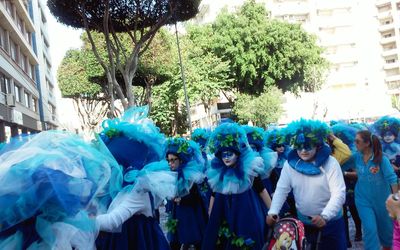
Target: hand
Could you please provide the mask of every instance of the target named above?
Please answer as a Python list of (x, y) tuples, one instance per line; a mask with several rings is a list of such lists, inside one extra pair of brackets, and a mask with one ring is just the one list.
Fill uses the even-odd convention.
[(176, 202), (179, 206), (181, 199), (180, 197), (179, 197), (175, 198), (174, 197), (174, 202)]
[(333, 142), (337, 137), (332, 133), (327, 136), (328, 142), (329, 140), (332, 144)]
[(271, 226), (278, 222), (279, 220), (279, 216), (277, 215), (270, 214), (272, 215), (268, 215), (266, 218), (266, 221), (267, 225)]
[(390, 194), (386, 201), (386, 208), (388, 212), (390, 217), (394, 219), (400, 218), (400, 200), (397, 200), (397, 201), (392, 198), (392, 194), (391, 196)]
[(321, 218), (323, 217), (319, 215), (315, 216), (313, 216), (311, 220), (311, 221), (316, 227), (321, 228), (325, 226), (326, 224), (326, 223), (325, 219)]

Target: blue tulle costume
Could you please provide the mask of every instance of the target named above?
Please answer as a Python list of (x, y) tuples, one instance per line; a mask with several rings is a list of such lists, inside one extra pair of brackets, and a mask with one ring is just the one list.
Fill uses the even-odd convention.
[(12, 141), (2, 147), (0, 158), (0, 202), (1, 206), (0, 215), (0, 249), (69, 249), (73, 247), (81, 249), (93, 249), (96, 235), (96, 225), (94, 219), (89, 219), (89, 215), (95, 215), (105, 209), (106, 203), (114, 197), (121, 187), (122, 180), (121, 169), (112, 157), (102, 151), (97, 142), (91, 143), (85, 142), (78, 136), (64, 132), (56, 131), (48, 131), (22, 138), (16, 138), (17, 142)]
[[(204, 233), (208, 218), (207, 211), (200, 192), (198, 185), (204, 182), (205, 175), (204, 172), (204, 160), (201, 153), (200, 148), (194, 141), (187, 140), (183, 138), (169, 138), (166, 144), (165, 156), (172, 154), (178, 157), (180, 161), (179, 167), (175, 170), (178, 174), (177, 191), (175, 198), (169, 200), (167, 205), (168, 219), (167, 225), (168, 229), (168, 238), (172, 247), (177, 248), (183, 244), (200, 246), (204, 237)], [(177, 223), (174, 227), (171, 223), (173, 221)]]
[[(146, 118), (147, 114), (147, 107), (128, 109), (120, 119), (106, 120), (103, 124), (104, 129), (100, 134), (100, 136), (111, 153), (123, 168), (124, 176), (123, 189), (110, 205), (108, 213), (111, 213), (122, 205), (125, 197), (134, 195), (142, 197), (146, 200), (145, 204), (150, 207), (150, 212), (146, 213), (141, 209), (126, 220), (118, 230), (110, 232), (101, 232), (97, 240), (97, 249), (139, 249), (137, 250), (156, 249), (160, 250), (169, 249), (168, 243), (161, 229), (155, 214), (155, 210), (163, 199), (170, 197), (176, 192), (176, 175), (171, 176), (167, 162), (164, 160), (163, 150), (165, 139), (156, 126), (151, 121)], [(173, 179), (168, 183), (171, 178)]]
[[(265, 219), (262, 209), (258, 200), (258, 195), (252, 188), (253, 180), (263, 172), (264, 168), (263, 160), (250, 148), (244, 129), (234, 123), (225, 123), (217, 127), (210, 137), (208, 145), (209, 150), (214, 156), (207, 171), (207, 176), (211, 187), (215, 193), (214, 202), (207, 227), (202, 249), (242, 249), (237, 243), (242, 241), (249, 249), (261, 249), (264, 242), (264, 223)], [(221, 153), (227, 150), (234, 151), (239, 155), (235, 167), (227, 167), (223, 162), (221, 158)]]

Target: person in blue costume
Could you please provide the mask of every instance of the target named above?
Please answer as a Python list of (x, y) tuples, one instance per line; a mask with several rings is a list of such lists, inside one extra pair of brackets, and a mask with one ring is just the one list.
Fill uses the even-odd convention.
[(318, 237), (320, 240), (318, 245), (319, 249), (336, 250), (346, 249), (346, 240), (344, 222), (342, 214), (342, 207), (345, 201), (345, 186), (343, 177), (340, 166), (336, 159), (331, 156), (331, 149), (325, 142), (330, 131), (328, 126), (324, 122), (302, 119), (291, 123), (284, 129), (288, 140), (294, 149), (288, 154), (288, 159), (283, 168), (273, 198), (267, 221), (269, 225), (276, 223), (279, 218), (278, 214), (289, 192), (293, 190), (297, 211), (297, 216), (305, 224), (305, 232), (307, 240), (311, 245), (313, 249), (317, 247)]
[[(345, 223), (346, 231), (347, 246), (350, 247), (352, 246), (350, 238), (349, 229), (349, 225), (348, 221), (349, 219), (348, 212), (350, 212), (354, 222), (356, 230), (355, 237), (355, 241), (357, 242), (362, 240), (361, 220), (358, 213), (356, 206), (355, 207), (354, 193), (356, 181), (356, 178), (350, 176), (350, 174), (355, 172), (354, 160), (350, 159), (345, 161), (341, 166), (344, 176), (346, 188), (346, 201), (343, 207), (343, 211)], [(355, 137), (358, 130), (356, 128), (343, 123), (337, 123), (331, 127), (333, 134), (349, 147), (349, 148), (353, 154), (356, 152), (356, 148), (354, 142)], [(333, 145), (333, 150), (335, 150), (335, 145)], [(335, 140), (331, 142), (334, 144)]]
[[(284, 130), (280, 128), (273, 128), (266, 131), (264, 137), (264, 142), (265, 146), (276, 152), (278, 156), (277, 163), (271, 174), (270, 178), (272, 183), (272, 191), (275, 192), (276, 186), (280, 176), (283, 166), (287, 159), (288, 154), (291, 150), (290, 146), (286, 144)], [(280, 214), (282, 216), (291, 216), (296, 217), (297, 215), (293, 193), (291, 191), (288, 195), (287, 199), (282, 208)]]
[(101, 232), (97, 240), (97, 249), (117, 249), (158, 250), (169, 249), (169, 244), (162, 231), (155, 214), (155, 210), (161, 203), (163, 199), (173, 197), (176, 191), (176, 183), (177, 175), (169, 170), (168, 163), (164, 160), (163, 153), (165, 138), (151, 120), (147, 119), (148, 108), (145, 106), (126, 110), (122, 117), (104, 121), (102, 125), (103, 130), (99, 135), (110, 152), (123, 169), (123, 188), (112, 201), (108, 208), (107, 212), (96, 217), (96, 223)]
[(397, 141), (398, 134), (400, 130), (400, 120), (396, 118), (392, 117), (385, 116), (377, 120), (373, 125), (373, 130), (378, 134), (375, 134), (381, 137), (382, 150), (384, 154), (390, 161), (398, 177), (400, 177), (399, 166), (400, 168), (400, 145)]
[(208, 144), (208, 150), (213, 156), (207, 171), (208, 182), (214, 193), (210, 204), (212, 208), (202, 248), (203, 250), (222, 249), (261, 249), (264, 242), (264, 223), (265, 218), (258, 200), (258, 194), (267, 199), (266, 203), (270, 203), (270, 198), (259, 177), (256, 185), (255, 179), (264, 171), (264, 161), (252, 150), (248, 143), (245, 131), (238, 124), (232, 123), (223, 123), (215, 129), (210, 137)]
[(90, 218), (101, 210), (101, 203), (96, 197), (101, 196), (110, 199), (116, 195), (121, 185), (121, 170), (113, 158), (103, 152), (93, 144), (85, 141), (77, 135), (59, 131), (46, 131), (34, 135), (21, 138), (12, 139), (10, 143), (3, 145), (0, 157), (0, 249), (95, 249), (95, 241), (97, 234), (97, 228), (94, 220)]
[(356, 132), (355, 144), (358, 151), (352, 156), (356, 170), (357, 176), (357, 181), (355, 189), (355, 203), (363, 225), (363, 236), (364, 246), (365, 250), (380, 249), (382, 245), (384, 249), (391, 249), (392, 243), (392, 238), (393, 224), (385, 208), (385, 202), (390, 193), (394, 193), (398, 191), (397, 178), (388, 158), (383, 155), (381, 144), (377, 136), (366, 130)]
[(169, 242), (172, 249), (187, 249), (191, 248), (200, 249), (204, 235), (204, 233), (208, 218), (207, 209), (202, 199), (198, 185), (204, 181), (204, 161), (199, 146), (193, 141), (182, 138), (169, 138), (166, 145), (165, 154), (170, 167), (171, 171), (178, 173), (177, 188), (177, 193), (173, 199), (168, 200), (167, 209), (169, 216), (167, 223), (168, 235)]
[[(202, 128), (198, 128), (193, 131), (193, 132), (191, 136), (192, 140), (197, 143), (200, 147), (201, 151), (204, 161), (204, 174), (206, 170), (208, 162), (209, 162), (207, 153), (206, 149), (206, 145), (211, 132), (209, 130)], [(198, 186), (204, 203), (206, 208), (208, 209), (212, 191), (208, 184), (207, 178), (205, 178), (203, 182), (204, 183), (199, 184)]]

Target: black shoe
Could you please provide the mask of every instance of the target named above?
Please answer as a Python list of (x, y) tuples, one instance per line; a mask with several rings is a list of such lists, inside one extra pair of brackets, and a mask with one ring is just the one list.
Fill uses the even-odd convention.
[(355, 237), (354, 241), (355, 239), (355, 242), (359, 242), (362, 241), (362, 234), (356, 234)]

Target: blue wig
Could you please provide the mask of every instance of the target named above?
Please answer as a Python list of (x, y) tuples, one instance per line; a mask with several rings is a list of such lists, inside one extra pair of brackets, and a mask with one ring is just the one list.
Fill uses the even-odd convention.
[(207, 143), (208, 139), (210, 135), (210, 131), (206, 129), (202, 128), (198, 128), (194, 130), (191, 136), (192, 140), (199, 144), (200, 145), (202, 149), (204, 149)]
[(264, 130), (262, 129), (263, 128), (244, 125), (243, 127), (246, 133), (247, 138), (250, 145), (254, 145), (259, 153), (259, 151), (261, 151), (264, 145), (263, 140), (264, 142), (263, 134), (264, 136)]
[(273, 129), (267, 130), (264, 135), (264, 142), (265, 146), (273, 150), (278, 146), (276, 145), (284, 145), (286, 141), (285, 140), (285, 134), (283, 129), (275, 128)]
[(312, 120), (300, 119), (300, 120), (292, 122), (285, 128), (286, 141), (296, 149), (307, 148), (311, 148), (320, 145), (324, 144), (330, 131), (330, 129), (326, 123), (316, 120)]
[(358, 131), (358, 129), (347, 124), (342, 123), (338, 123), (331, 127), (331, 128), (335, 136), (342, 140), (353, 152), (355, 148), (354, 143), (355, 138)]
[(138, 170), (142, 169), (144, 165), (163, 159), (163, 148), (165, 140), (164, 135), (160, 133), (159, 128), (154, 125), (152, 121), (146, 118), (148, 110), (147, 106), (142, 107), (128, 109), (120, 119), (118, 118), (105, 120), (102, 124), (103, 130), (100, 134), (100, 137), (118, 163), (124, 167), (124, 169), (131, 168)]
[(400, 120), (396, 118), (387, 116), (383, 116), (385, 117), (382, 117), (373, 124), (373, 127), (376, 132), (382, 137), (386, 136), (385, 135), (385, 134), (390, 133), (396, 137), (397, 137), (400, 130)]

